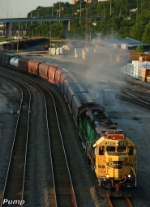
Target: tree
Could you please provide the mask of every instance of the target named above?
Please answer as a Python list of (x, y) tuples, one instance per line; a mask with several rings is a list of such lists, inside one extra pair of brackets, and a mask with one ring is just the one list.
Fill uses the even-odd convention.
[(150, 23), (146, 25), (142, 38), (142, 42), (145, 43), (150, 44)]
[(144, 47), (142, 46), (137, 46), (136, 49), (136, 53), (144, 53)]
[(140, 41), (142, 40), (142, 35), (144, 30), (144, 26), (142, 22), (138, 23), (135, 24), (135, 25), (131, 27), (130, 31), (130, 35), (131, 37)]
[[(91, 20), (90, 27), (91, 34), (93, 38), (96, 33), (100, 33), (104, 35), (112, 34), (116, 33), (122, 38), (127, 36), (136, 39), (145, 43), (150, 43), (150, 37), (149, 39), (150, 29), (150, 7), (149, 0), (138, 0), (138, 8), (136, 11), (137, 5), (137, 0), (111, 0), (111, 16), (110, 13), (110, 1), (104, 1), (94, 2), (89, 4), (89, 12), (90, 16), (104, 16), (103, 20), (96, 20), (96, 26), (93, 26)], [(76, 16), (76, 17), (80, 15), (79, 8), (80, 10), (80, 1), (77, 1), (76, 4), (69, 4), (68, 2), (62, 3), (64, 2), (58, 2), (53, 4), (53, 7), (42, 7), (38, 6), (35, 10), (29, 12), (28, 17), (34, 16), (46, 17), (53, 13), (53, 17), (58, 17), (58, 9), (61, 8), (60, 15), (62, 17), (67, 17)], [(71, 20), (71, 28), (69, 32), (68, 32), (70, 37), (80, 37), (84, 38), (85, 34), (85, 20), (81, 20), (80, 25), (78, 20)], [(33, 28), (28, 27), (28, 33), (34, 32), (34, 34), (39, 33), (38, 29), (42, 35), (47, 36), (49, 32), (49, 24), (44, 22), (41, 25), (35, 23)], [(53, 25), (53, 37), (62, 37), (62, 33), (63, 25), (55, 22)], [(86, 17), (86, 2), (81, 2), (82, 13), (82, 17)], [(132, 9), (135, 9), (135, 12), (128, 12)]]

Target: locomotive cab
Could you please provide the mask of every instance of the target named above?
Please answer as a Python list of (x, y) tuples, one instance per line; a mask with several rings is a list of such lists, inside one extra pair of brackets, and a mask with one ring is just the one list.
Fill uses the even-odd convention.
[(136, 163), (136, 151), (135, 146), (129, 139), (125, 138), (124, 134), (122, 134), (118, 131), (117, 133), (116, 129), (113, 133), (108, 130), (104, 136), (97, 140), (93, 147), (95, 147), (95, 172), (99, 182), (100, 189), (100, 193), (104, 195), (116, 196), (120, 196), (129, 195), (132, 193), (133, 189), (135, 190), (137, 186), (136, 179), (137, 168)]

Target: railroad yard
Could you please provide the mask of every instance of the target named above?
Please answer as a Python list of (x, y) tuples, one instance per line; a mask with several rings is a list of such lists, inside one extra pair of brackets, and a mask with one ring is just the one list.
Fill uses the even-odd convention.
[[(1, 84), (0, 85), (0, 144), (0, 190), (1, 200), (8, 197), (14, 199), (7, 189), (9, 185), (13, 190), (13, 183), (16, 182), (12, 176), (7, 174), (7, 171), (13, 139), (15, 124), (17, 120), (17, 111), (19, 107), (21, 96), (21, 89), (24, 94), (22, 106), (23, 111), (21, 124), (26, 124), (26, 132), (18, 132), (18, 150), (16, 147), (16, 152), (21, 148), (22, 153), (26, 154), (26, 143), (19, 143), (19, 139), (23, 136), (27, 137), (28, 148), (26, 159), (27, 173), (26, 181), (24, 187), (25, 202), (24, 206), (29, 207), (56, 206), (54, 197), (52, 176), (51, 174), (52, 162), (50, 158), (52, 153), (55, 156), (54, 171), (56, 175), (56, 183), (62, 182), (61, 175), (67, 180), (72, 192), (66, 192), (64, 188), (57, 189), (58, 192), (64, 191), (64, 197), (61, 197), (57, 200), (58, 206), (71, 207), (71, 206), (86, 207), (108, 207), (109, 205), (106, 199), (99, 195), (98, 187), (98, 183), (85, 154), (78, 136), (78, 132), (67, 105), (63, 96), (57, 89), (44, 81), (40, 80), (41, 86), (38, 79), (13, 71), (11, 72), (3, 67), (0, 71)], [(101, 59), (99, 64), (75, 58), (69, 55), (49, 56), (48, 54), (37, 51), (31, 52), (21, 52), (20, 55), (62, 66), (67, 69), (83, 83), (88, 90), (92, 98), (105, 107), (109, 116), (113, 121), (118, 123), (119, 127), (125, 131), (127, 135), (137, 146), (138, 174), (137, 178), (138, 184), (138, 193), (136, 197), (130, 199), (133, 207), (150, 207), (150, 186), (149, 179), (150, 167), (149, 163), (150, 151), (149, 132), (150, 124), (150, 108), (149, 104), (150, 96), (150, 85), (142, 83), (127, 77), (120, 73), (120, 67), (113, 62), (106, 64)], [(105, 105), (102, 96), (102, 90), (110, 89), (116, 96), (109, 105)], [(59, 148), (62, 138), (64, 146), (70, 171), (62, 166), (57, 170), (58, 161), (63, 163), (66, 158), (61, 154), (58, 155), (57, 151), (61, 152), (63, 147)], [(52, 145), (52, 150), (48, 149), (50, 144), (46, 139), (47, 136), (56, 136), (57, 138)], [(18, 175), (19, 179), (23, 170), (23, 166), (17, 166), (17, 155), (14, 155), (14, 161), (20, 174)], [(116, 199), (113, 203), (113, 207), (128, 206), (120, 203)], [(56, 109), (57, 115), (60, 122), (56, 128), (57, 119), (53, 113)], [(28, 109), (30, 112), (30, 123), (25, 113)], [(70, 204), (66, 197), (71, 197), (75, 204)], [(5, 182), (8, 175), (10, 182), (5, 186)], [(7, 193), (2, 197), (4, 185)], [(51, 129), (47, 129), (47, 121), (50, 123)], [(28, 127), (32, 127), (32, 131), (28, 134)], [(68, 175), (71, 174), (72, 180), (72, 184)], [(20, 192), (20, 201), (23, 192)], [(53, 106), (53, 97), (55, 103)], [(74, 189), (71, 188), (73, 183)], [(47, 117), (45, 121), (45, 113)], [(51, 96), (48, 91), (53, 95)]]

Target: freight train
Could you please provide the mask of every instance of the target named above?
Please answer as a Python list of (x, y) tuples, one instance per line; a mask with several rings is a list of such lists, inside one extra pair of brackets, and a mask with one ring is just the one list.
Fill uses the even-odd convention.
[(39, 38), (41, 37), (37, 38), (31, 39), (33, 38), (27, 39), (28, 38), (24, 39), (26, 38), (21, 39), (18, 41), (12, 41), (5, 43), (3, 43), (3, 49), (11, 50), (18, 49), (16, 48), (21, 49), (25, 49), (31, 46), (35, 46), (35, 45), (43, 43), (47, 41), (48, 41), (48, 39), (43, 37)]
[(30, 59), (25, 59), (25, 58), (2, 52), (0, 52), (0, 65), (36, 76), (40, 76), (40, 77), (48, 82), (48, 83), (56, 85), (60, 90), (64, 96), (71, 112), (79, 133), (79, 137), (81, 138), (83, 147), (85, 151), (89, 161), (93, 168), (95, 172), (96, 176), (98, 180), (100, 193), (101, 195), (116, 196), (127, 196), (131, 195), (136, 194), (137, 188), (137, 166), (136, 147), (134, 143), (130, 140), (122, 130), (118, 128), (117, 124), (112, 121), (107, 115), (104, 107), (98, 104), (92, 99), (87, 91), (81, 83), (66, 69), (59, 66), (48, 63)]

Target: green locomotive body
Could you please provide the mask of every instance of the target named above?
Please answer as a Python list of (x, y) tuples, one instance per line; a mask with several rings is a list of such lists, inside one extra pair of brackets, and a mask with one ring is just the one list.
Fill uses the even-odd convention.
[(137, 173), (136, 147), (131, 140), (126, 137), (122, 130), (117, 128), (117, 124), (112, 122), (108, 117), (103, 110), (97, 109), (90, 109), (80, 115), (79, 120), (79, 134), (82, 141), (83, 146), (91, 164), (92, 164), (99, 182), (100, 191), (101, 195), (116, 196), (128, 196), (132, 195), (136, 193), (137, 185), (136, 177)]

